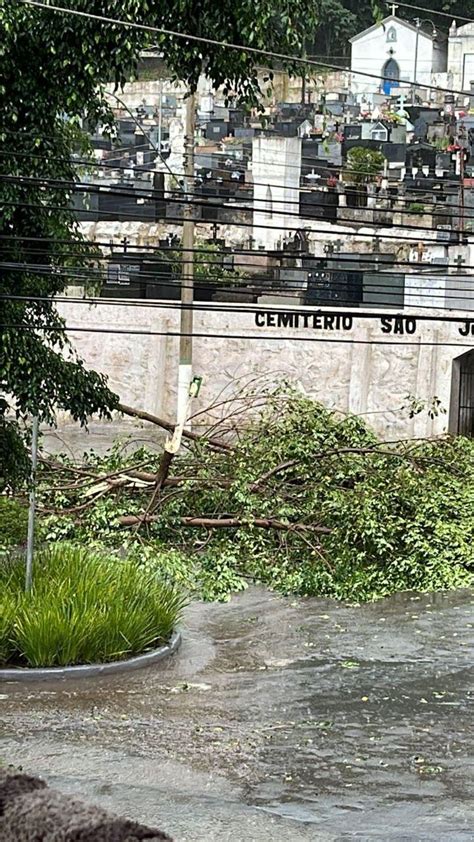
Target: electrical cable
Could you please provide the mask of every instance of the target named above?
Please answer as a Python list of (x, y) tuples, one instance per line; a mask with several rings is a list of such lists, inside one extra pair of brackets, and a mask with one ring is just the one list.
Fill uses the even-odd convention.
[[(68, 182), (68, 187), (59, 187), (57, 181), (46, 182), (46, 180), (21, 176), (15, 182), (8, 177), (9, 182), (20, 188), (25, 187), (33, 180), (32, 188), (44, 188), (52, 192), (66, 190), (76, 194), (118, 197), (137, 202), (131, 212), (119, 208), (109, 211), (99, 208), (68, 206), (77, 214), (95, 214), (100, 216), (104, 213), (116, 213), (122, 216), (139, 216), (141, 206), (152, 208), (158, 203), (164, 203), (167, 208), (184, 205), (229, 211), (268, 214), (267, 199), (238, 199), (223, 196), (218, 193), (188, 193), (180, 195), (163, 196), (160, 190), (151, 189), (137, 190), (128, 190), (124, 188), (77, 182)], [(271, 200), (271, 204), (287, 205), (298, 205), (298, 211), (271, 209), (271, 218), (279, 215), (298, 219), (331, 223), (342, 227), (357, 224), (358, 220), (352, 218), (342, 219), (344, 211), (372, 211), (388, 217), (402, 214), (419, 218), (421, 211), (410, 209), (410, 205), (415, 204), (412, 199), (405, 199), (409, 204), (407, 208), (380, 208), (341, 206), (326, 202), (301, 202), (301, 195), (310, 195), (302, 192), (294, 202), (282, 200)], [(435, 209), (431, 215), (450, 220), (461, 218), (466, 221), (474, 218), (474, 214), (462, 213), (454, 205), (435, 203), (424, 201), (424, 210), (431, 207)], [(337, 220), (321, 219), (308, 213), (311, 208), (337, 210), (341, 217)], [(401, 222), (392, 226), (409, 230), (431, 231), (436, 229), (428, 225), (412, 225), (408, 222)], [(380, 223), (362, 222), (362, 226), (390, 227), (390, 223), (387, 219)], [(462, 234), (461, 229), (450, 228), (452, 234)], [(22, 204), (13, 200), (7, 204), (20, 206)], [(253, 222), (253, 227), (262, 227)], [(6, 178), (0, 175), (0, 182)], [(157, 221), (148, 219), (136, 221)], [(230, 224), (226, 221), (219, 224)]]
[[(281, 306), (273, 304), (237, 304), (221, 302), (203, 302), (195, 301), (189, 304), (184, 304), (179, 301), (151, 300), (141, 301), (126, 299), (126, 304), (122, 298), (97, 298), (66, 296), (44, 297), (46, 296), (0, 294), (0, 301), (16, 301), (20, 302), (81, 304), (89, 307), (98, 305), (111, 306), (129, 306), (133, 308), (171, 310), (175, 311), (189, 310), (200, 312), (235, 314), (277, 314), (282, 311)], [(474, 308), (471, 316), (438, 314), (419, 314), (404, 310), (395, 304), (390, 306), (390, 311), (368, 313), (351, 306), (350, 302), (344, 306), (351, 308), (350, 312), (328, 303), (294, 305), (289, 309), (302, 316), (344, 317), (348, 316), (365, 319), (398, 318), (417, 321), (461, 324), (470, 323), (474, 326)]]
[[(404, 295), (430, 299), (461, 298), (461, 293), (474, 293), (474, 281), (466, 287), (455, 286), (427, 288), (425, 285), (411, 284), (409, 279), (419, 280), (419, 276), (404, 274), (404, 286), (383, 283), (380, 279), (397, 273), (366, 271), (364, 281), (357, 283), (353, 278), (346, 281), (330, 280), (330, 288), (328, 292), (343, 290), (347, 292), (351, 289), (388, 296)], [(195, 278), (195, 285), (202, 287), (222, 286), (224, 292), (231, 292), (236, 295), (274, 294), (294, 301), (299, 292), (297, 287), (291, 294), (288, 281), (268, 279), (262, 280), (250, 276), (236, 277), (235, 281), (228, 278), (215, 275), (207, 277)], [(0, 267), (9, 271), (56, 277), (75, 279), (76, 283), (72, 281), (65, 286), (77, 286), (81, 280), (86, 284), (105, 282), (105, 272), (104, 268), (94, 269), (86, 267), (75, 268), (16, 262), (0, 262)], [(171, 267), (169, 272), (138, 272), (134, 280), (134, 285), (144, 288), (158, 286), (178, 290), (183, 282), (179, 277), (173, 278)], [(327, 289), (324, 285), (327, 279), (316, 280), (313, 286), (308, 279), (306, 286), (302, 281), (299, 294), (323, 293)], [(446, 280), (457, 276), (436, 276), (428, 275), (427, 281)], [(240, 282), (250, 288), (246, 291), (232, 289), (235, 282)], [(325, 275), (340, 275), (342, 270), (322, 269)], [(106, 281), (103, 288), (107, 289), (108, 284), (120, 286), (120, 282)], [(456, 278), (473, 278), (473, 274)], [(380, 282), (369, 283), (372, 277)], [(354, 273), (361, 274), (360, 270), (354, 269)], [(452, 295), (460, 292), (459, 296)], [(251, 289), (253, 283), (255, 290)]]
[[(457, 269), (460, 277), (471, 277), (472, 273), (464, 271), (470, 269), (474, 270), (474, 264), (461, 264), (456, 263), (432, 264), (396, 259), (385, 261), (381, 258), (385, 256), (391, 257), (390, 253), (354, 253), (314, 255), (298, 251), (275, 250), (269, 251), (233, 246), (227, 250), (216, 248), (212, 250), (212, 256), (234, 257), (250, 257), (254, 255), (260, 257), (301, 259), (308, 258), (312, 261), (323, 261), (330, 264), (335, 262), (339, 264), (337, 271), (343, 271), (344, 264), (350, 264), (353, 269), (354, 260), (362, 255), (366, 256), (366, 263), (373, 264), (372, 271), (384, 270), (384, 266), (413, 268), (415, 274), (425, 274), (429, 277), (443, 274), (449, 269)], [(150, 259), (157, 257), (166, 259), (166, 252), (185, 254), (203, 254), (210, 243), (204, 243), (191, 249), (183, 249), (181, 245), (160, 246), (126, 243), (125, 248), (122, 240), (119, 243), (83, 240), (83, 246), (111, 250), (110, 256), (97, 251), (91, 254), (59, 252), (56, 257), (84, 257), (93, 261), (123, 262), (125, 264), (139, 258), (145, 259), (150, 252)], [(79, 242), (75, 240), (0, 234), (0, 242), (6, 240), (23, 243), (27, 242), (48, 243), (79, 246)], [(29, 248), (22, 246), (22, 254), (45, 254), (42, 248)], [(247, 261), (245, 265), (265, 270), (261, 263)], [(360, 271), (367, 271), (366, 267), (361, 266)], [(183, 264), (191, 261), (181, 260)], [(113, 250), (121, 247), (122, 251)], [(309, 267), (317, 269), (326, 267)], [(248, 277), (253, 280), (254, 275)], [(211, 223), (200, 223), (207, 225)]]
[[(133, 199), (143, 198), (152, 201), (160, 200), (169, 203), (185, 203), (188, 196), (197, 197), (201, 200), (219, 199), (228, 202), (231, 207), (237, 201), (249, 203), (236, 208), (245, 210), (249, 209), (248, 204), (260, 203), (262, 207), (252, 209), (266, 212), (267, 198), (239, 198), (235, 196), (224, 197), (220, 192), (191, 192), (173, 194), (170, 190), (161, 190), (154, 187), (138, 187), (132, 184), (127, 190), (126, 183), (112, 185), (103, 184), (98, 181), (79, 181), (56, 178), (48, 176), (12, 175), (0, 173), (0, 180), (21, 187), (29, 184), (54, 190), (67, 190), (117, 196)], [(301, 204), (301, 195), (309, 196), (326, 192), (318, 189), (306, 191), (299, 187), (294, 187), (300, 198), (293, 202), (283, 199), (271, 199), (271, 205)], [(445, 210), (459, 210), (453, 205), (423, 200), (423, 206), (436, 208), (441, 216)], [(384, 201), (402, 202), (409, 205), (414, 204), (412, 196), (381, 196), (376, 194), (375, 198)], [(400, 210), (393, 208), (379, 209), (380, 213), (399, 213), (420, 215), (417, 211), (410, 211), (408, 207)], [(305, 202), (303, 207), (339, 207), (332, 204), (320, 202)], [(359, 195), (367, 198), (367, 191), (354, 189), (348, 183), (349, 195)], [(284, 189), (283, 185), (263, 183), (258, 184), (278, 190)], [(413, 188), (425, 193), (434, 191), (427, 189)], [(445, 194), (445, 198), (455, 198), (455, 194)], [(473, 218), (473, 215), (464, 214), (464, 219)], [(249, 183), (246, 187), (250, 188), (255, 185)], [(213, 206), (219, 206), (212, 202), (208, 203)], [(459, 181), (455, 184), (459, 190)], [(300, 215), (286, 213), (285, 215)], [(361, 210), (367, 209), (361, 206)]]
[[(355, 260), (360, 254), (343, 258), (310, 255), (310, 260), (319, 264), (314, 266), (284, 266), (275, 268), (286, 269), (309, 273), (321, 271), (327, 274), (335, 274), (347, 271), (387, 277), (405, 275), (405, 277), (450, 278), (460, 280), (474, 277), (474, 273), (465, 271), (455, 274), (446, 272), (446, 266), (429, 265), (404, 261), (378, 260), (368, 255), (365, 266)], [(144, 262), (153, 263), (155, 257), (157, 266), (161, 263), (169, 267), (168, 275), (176, 270), (177, 264), (181, 267), (196, 262), (190, 259), (183, 259), (179, 255), (182, 250), (178, 247), (167, 256), (166, 249), (147, 258), (147, 252), (116, 252), (111, 255), (62, 252), (52, 256), (53, 259), (84, 258), (93, 264), (105, 263), (109, 265), (121, 264), (124, 270), (129, 266), (134, 266), (141, 258)], [(201, 256), (215, 274), (208, 274), (209, 278), (214, 277), (218, 280), (227, 280), (233, 272), (235, 280), (263, 283), (274, 283), (276, 279), (269, 276), (267, 272), (245, 274), (245, 268), (249, 266), (261, 268), (261, 264), (251, 263), (240, 264), (240, 268), (229, 268), (213, 259), (219, 252), (206, 252), (205, 248), (190, 250)], [(55, 270), (62, 267), (56, 262), (32, 262), (35, 256), (44, 256), (44, 251), (35, 249), (22, 249), (22, 259), (4, 261), (3, 268), (22, 268), (22, 271), (31, 270), (50, 269)], [(105, 271), (103, 266), (62, 265), (64, 271)], [(160, 276), (160, 270), (142, 271), (144, 277), (153, 277)], [(398, 270), (393, 272), (393, 266), (406, 266), (412, 268), (412, 272)], [(291, 258), (302, 258), (299, 252), (290, 252), (284, 257)], [(324, 265), (328, 261), (337, 261), (339, 265), (334, 268)], [(240, 255), (229, 252), (220, 252), (229, 257)], [(221, 277), (216, 273), (216, 269), (226, 273)], [(24, 259), (29, 253), (32, 257), (30, 261)], [(344, 263), (349, 264), (349, 268), (345, 270)]]
[[(34, 0), (19, 0), (25, 5), (34, 7), (51, 12), (57, 12), (94, 20), (98, 22), (127, 27), (140, 31), (160, 34), (175, 38), (191, 41), (209, 46), (215, 46), (247, 53), (261, 55), (282, 61), (294, 63), (340, 71), (340, 68), (327, 62), (313, 61), (305, 57), (290, 55), (283, 53), (233, 43), (171, 30), (160, 27), (128, 21), (45, 3)], [(423, 84), (423, 89), (439, 91), (466, 96), (470, 96), (470, 91), (456, 90), (433, 85)], [(394, 81), (390, 78), (379, 74), (351, 70), (351, 75), (358, 75), (383, 81)], [(415, 80), (404, 80), (407, 86), (414, 85), (421, 87)]]
[[(448, 12), (440, 11), (402, 2), (397, 2), (397, 6), (413, 10), (426, 12), (433, 15), (437, 15), (449, 18), (453, 21), (453, 18), (464, 21), (468, 23), (474, 23), (474, 19), (471, 19), (458, 14), (453, 14), (452, 12)], [(392, 4), (387, 2), (385, 3), (389, 8)], [(402, 21), (405, 19), (401, 19)]]
[[(301, 233), (304, 229), (305, 233), (345, 236), (355, 236), (353, 231), (337, 231), (338, 226), (347, 227), (354, 223), (353, 219), (344, 223), (327, 223), (337, 229), (333, 232), (312, 226), (313, 221), (321, 223), (325, 220), (316, 220), (312, 217), (301, 217), (299, 213), (286, 213), (282, 211), (273, 211), (272, 217), (276, 215), (304, 220), (304, 224), (295, 227), (286, 225), (281, 230), (278, 226), (259, 223), (257, 224), (238, 220), (222, 221), (216, 224), (231, 224), (236, 227), (251, 228), (258, 231), (265, 230), (276, 232), (280, 230), (286, 235), (290, 233)], [(90, 215), (94, 212), (87, 209), (82, 210), (69, 206), (56, 205), (45, 202), (23, 202), (5, 201), (3, 207), (23, 208), (36, 209), (45, 211), (54, 210), (68, 212), (76, 216), (79, 222), (81, 215)], [(398, 227), (404, 231), (413, 232), (413, 236), (406, 236), (398, 234), (383, 233), (384, 240), (394, 240), (408, 243), (423, 239), (424, 243), (443, 245), (437, 237), (428, 238), (424, 232), (434, 230), (425, 226), (403, 225)], [(104, 216), (113, 221), (130, 220), (157, 224), (158, 219), (136, 220), (137, 213), (113, 210), (101, 210), (100, 214), (105, 222)], [(192, 200), (186, 203), (176, 202), (176, 204), (187, 204), (187, 206), (202, 207), (231, 211), (240, 210), (252, 213), (252, 209), (218, 203), (209, 204), (208, 202)], [(362, 239), (373, 239), (382, 235), (376, 232), (364, 233), (359, 228), (356, 233), (356, 237)], [(182, 224), (183, 220), (181, 216), (165, 216), (162, 221), (169, 224)], [(385, 227), (372, 222), (364, 222), (360, 227), (373, 228), (379, 231)], [(456, 229), (445, 232), (448, 234), (461, 235), (461, 231)], [(206, 220), (194, 220), (202, 224), (206, 224)], [(117, 213), (122, 219), (117, 220)]]
[[(472, 311), (463, 307), (461, 303), (455, 304), (462, 297), (452, 295), (450, 299), (444, 295), (433, 293), (425, 295), (411, 288), (396, 290), (391, 293), (383, 288), (374, 290), (380, 299), (372, 305), (401, 310), (406, 314), (417, 316), (413, 311), (428, 311), (439, 310), (445, 313), (456, 311), (466, 313)], [(343, 292), (337, 299), (315, 295), (310, 295), (319, 291), (309, 289), (306, 293), (307, 303), (298, 306), (296, 296), (281, 293), (277, 290), (270, 290), (259, 293), (259, 297), (272, 294), (278, 298), (278, 305), (282, 306), (282, 299), (286, 299), (287, 307), (303, 306), (324, 307), (348, 307), (371, 306), (369, 301), (357, 301), (344, 296)], [(90, 299), (85, 296), (78, 300), (96, 304), (111, 298), (116, 298), (123, 305), (153, 307), (157, 301), (174, 301), (166, 298), (166, 294), (153, 298), (141, 298), (137, 295), (125, 298), (117, 297), (118, 293), (116, 289), (108, 296), (103, 296)], [(73, 296), (64, 296), (56, 295), (48, 298), (15, 295), (10, 293), (0, 295), (0, 299), (7, 300), (27, 300), (36, 301), (43, 300), (52, 303), (59, 301), (67, 302), (72, 300)], [(225, 306), (223, 302), (208, 299), (210, 311), (215, 311), (217, 306)], [(175, 292), (180, 290), (180, 285), (164, 281), (159, 286), (172, 288)], [(229, 312), (234, 312), (236, 307), (242, 306), (248, 302), (233, 301)], [(252, 306), (271, 307), (271, 302), (259, 301)], [(430, 299), (430, 305), (419, 303), (420, 298)], [(398, 299), (401, 294), (404, 298), (403, 304)], [(364, 294), (371, 291), (364, 286)], [(416, 299), (416, 303), (409, 301), (410, 297)], [(440, 298), (445, 304), (435, 301)], [(462, 316), (458, 319), (470, 318)], [(451, 302), (450, 307), (446, 302)], [(450, 294), (455, 291), (449, 290)]]
[[(56, 160), (60, 162), (91, 169), (109, 169), (113, 171), (130, 171), (133, 167), (114, 163), (112, 165), (109, 158), (101, 161), (84, 160), (57, 158), (44, 154), (13, 151), (0, 151), (0, 157), (24, 157), (51, 162)], [(311, 167), (313, 171), (315, 170), (323, 172), (327, 178), (331, 177), (331, 167), (334, 167), (334, 178), (337, 173), (355, 175), (359, 174), (366, 175), (365, 171), (360, 171), (328, 163), (327, 165), (321, 164), (321, 159), (303, 155), (302, 160), (318, 161), (319, 163)], [(242, 188), (250, 188), (256, 186), (273, 187), (277, 189), (284, 185), (272, 184), (266, 182), (252, 180), (247, 182), (239, 182)], [(439, 183), (440, 190), (446, 187), (460, 188), (460, 176), (444, 179)], [(163, 171), (148, 169), (146, 164), (134, 166), (137, 172), (155, 174)], [(419, 192), (424, 194), (428, 191), (433, 192), (436, 187), (423, 188), (407, 185), (411, 193)], [(303, 168), (297, 165), (275, 162), (272, 166), (302, 170)], [(346, 184), (351, 190), (362, 195), (366, 195), (366, 191), (356, 189), (356, 185)], [(233, 170), (246, 174), (252, 175), (252, 170), (245, 168), (239, 170), (233, 166)], [(186, 173), (173, 171), (173, 176), (177, 178), (184, 178)], [(194, 175), (191, 180), (206, 183), (200, 175)], [(228, 168), (216, 168), (216, 172), (228, 173), (230, 169), (230, 164)], [(211, 156), (215, 154), (223, 157), (226, 153), (202, 153)], [(309, 184), (303, 187), (299, 185), (294, 188), (301, 190), (305, 188), (311, 188)], [(404, 185), (405, 181), (397, 181), (391, 187), (393, 188), (396, 184)], [(429, 181), (435, 181), (435, 177), (424, 176)], [(197, 169), (207, 169), (209, 168), (196, 166)], [(325, 177), (321, 177), (321, 182), (325, 182)], [(133, 152), (133, 146), (128, 148)], [(306, 178), (302, 174), (301, 179)]]
[[(449, 193), (441, 193), (441, 188), (449, 187), (451, 186), (459, 191), (460, 181), (458, 180), (449, 181), (443, 180), (440, 185), (440, 194), (446, 199), (455, 195), (453, 192)], [(435, 195), (436, 187), (429, 187), (423, 188), (411, 186), (407, 185), (410, 194), (419, 193), (426, 197), (427, 192)], [(250, 189), (255, 186), (272, 187), (275, 189), (282, 189), (282, 185), (274, 184), (271, 185), (267, 182), (250, 182), (246, 183), (241, 183), (242, 188)], [(407, 204), (413, 204), (413, 199), (409, 196), (394, 196), (389, 194), (385, 197), (387, 201), (403, 202)], [(110, 192), (117, 188), (112, 185), (102, 184), (97, 181), (95, 182), (86, 182), (87, 186), (100, 188), (104, 192)], [(362, 189), (357, 189), (355, 186), (348, 184), (350, 195), (359, 195), (367, 197), (367, 191)], [(137, 188), (133, 185), (127, 193), (127, 196), (133, 197), (132, 191), (143, 190), (147, 195), (154, 192), (157, 188)], [(437, 202), (431, 202), (423, 197), (423, 203), (425, 206), (438, 208), (442, 213), (443, 203)], [(21, 181), (21, 179), (28, 179), (41, 178), (38, 176), (10, 176), (4, 173), (1, 178), (15, 178)], [(317, 190), (306, 189), (303, 187), (299, 186), (294, 188), (304, 195), (311, 195), (311, 192), (322, 192)], [(286, 203), (285, 200), (272, 199), (272, 204), (277, 203)], [(26, 156), (46, 160), (45, 156), (33, 155)], [(10, 153), (0, 151), (0, 156), (6, 156), (11, 157)], [(193, 196), (198, 195), (202, 196), (207, 194), (197, 193), (189, 193)], [(444, 207), (449, 208), (454, 207), (446, 202)], [(165, 197), (161, 195), (161, 191), (156, 191), (164, 201)], [(397, 212), (393, 209), (389, 209), (384, 212)], [(198, 177), (194, 177), (194, 181), (202, 181)], [(177, 201), (178, 199), (169, 198), (168, 201)], [(238, 197), (229, 197), (230, 202)], [(263, 200), (255, 200), (252, 198), (247, 201), (265, 201)], [(12, 153), (14, 155), (23, 155), (23, 153)], [(388, 191), (394, 188), (389, 186)], [(182, 195), (184, 200), (185, 195), (184, 192)], [(77, 162), (71, 161), (72, 165)], [(71, 182), (72, 185), (78, 182)], [(401, 186), (405, 182), (400, 182)], [(220, 196), (217, 192), (215, 195)], [(168, 190), (167, 193), (172, 192)]]
[[(128, 247), (135, 248), (141, 252), (150, 252), (160, 254), (165, 251), (187, 253), (202, 253), (211, 243), (207, 241), (197, 244), (192, 248), (183, 248), (179, 243), (163, 246), (137, 243), (133, 245), (127, 238), (115, 243), (112, 238), (107, 241), (95, 240), (79, 240), (51, 237), (33, 237), (27, 234), (0, 234), (0, 241), (7, 240), (24, 243), (50, 243), (77, 246), (81, 245), (111, 250), (111, 254), (115, 254), (114, 249), (122, 247), (121, 255), (126, 257)], [(311, 259), (323, 259), (327, 261), (353, 262), (354, 256), (345, 252), (340, 258), (336, 251), (334, 255), (314, 255), (292, 250), (276, 249), (266, 249), (245, 247), (243, 243), (225, 248), (213, 248), (213, 255), (235, 256), (282, 257), (307, 257)], [(417, 266), (432, 269), (426, 264), (420, 264), (409, 261), (393, 260), (394, 265)], [(372, 259), (375, 263), (378, 257), (383, 257), (384, 252), (374, 253), (357, 252), (356, 254), (365, 254), (369, 263)], [(458, 264), (446, 264), (433, 264), (439, 271), (443, 271), (447, 268), (460, 268)], [(109, 257), (97, 251), (91, 257), (100, 259)], [(207, 222), (202, 222), (198, 220), (196, 224), (213, 227), (215, 223)], [(474, 268), (474, 264), (463, 264), (462, 268)], [(261, 267), (261, 262), (253, 263), (248, 262), (248, 265)], [(380, 239), (379, 235), (374, 234), (372, 239)], [(346, 232), (342, 232), (340, 236), (349, 236)], [(219, 228), (225, 223), (218, 223)], [(350, 236), (357, 236), (351, 232)], [(29, 252), (33, 249), (24, 249)], [(126, 239), (126, 247), (123, 246)], [(103, 224), (99, 222), (94, 224)]]
[[(474, 339), (473, 343), (457, 342), (385, 340), (370, 339), (366, 340), (311, 337), (277, 336), (270, 334), (255, 335), (249, 334), (223, 334), (204, 332), (184, 333), (180, 331), (163, 331), (136, 329), (106, 328), (97, 328), (78, 326), (67, 326), (67, 332), (74, 333), (81, 332), (106, 334), (178, 337), (189, 336), (196, 338), (233, 340), (231, 339), (258, 341), (263, 340), (267, 341), (317, 342), (338, 343), (356, 345), (377, 345), (416, 346), (470, 348), (474, 346)], [(32, 331), (45, 331), (62, 333), (64, 328), (53, 325), (32, 326), (20, 324), (0, 324), (0, 329)]]
[[(187, 203), (206, 206), (210, 204), (215, 208), (242, 210), (252, 210), (246, 205), (236, 205), (230, 196), (225, 204), (225, 198), (217, 193), (213, 194), (191, 193), (178, 198), (164, 197), (162, 193), (154, 188), (133, 188), (129, 190), (117, 187), (87, 182), (83, 184), (78, 182), (61, 179), (41, 178), (34, 176), (13, 176), (4, 174), (0, 176), (0, 180), (16, 183), (21, 186), (26, 182), (33, 182), (38, 185), (51, 184), (52, 191), (56, 185), (66, 185), (72, 192), (99, 193), (122, 196), (126, 198), (151, 198), (156, 194), (161, 201), (178, 204)], [(300, 212), (289, 213), (285, 211), (273, 210), (272, 216), (276, 214), (301, 218)], [(410, 230), (414, 228), (418, 230), (433, 230), (429, 227), (413, 226), (406, 224), (400, 227)], [(316, 206), (334, 208), (334, 204), (314, 203), (307, 202), (306, 207)], [(394, 208), (384, 209), (375, 209), (382, 213), (393, 214), (397, 212)], [(441, 215), (443, 209), (439, 203), (424, 202), (430, 206), (436, 207)], [(187, 200), (187, 195), (199, 196), (201, 200)], [(208, 202), (211, 197), (220, 198), (222, 202)], [(266, 200), (252, 198), (252, 203), (259, 202), (264, 204)], [(78, 213), (89, 213), (87, 209), (76, 209)], [(286, 204), (285, 200), (275, 200), (275, 202)], [(262, 214), (266, 212), (266, 207), (261, 207)], [(124, 210), (121, 215), (130, 215)], [(300, 204), (299, 199), (292, 204)], [(359, 191), (363, 195), (368, 195), (363, 191)], [(412, 213), (406, 209), (403, 213)], [(279, 185), (272, 185), (276, 190)], [(464, 214), (462, 218), (470, 218)], [(453, 207), (446, 204), (446, 208)], [(314, 219), (314, 217), (305, 217), (309, 219)], [(7, 202), (3, 204), (16, 204)], [(312, 195), (309, 191), (306, 195)], [(355, 220), (347, 220), (352, 223)], [(388, 202), (391, 197), (387, 197)], [(102, 213), (112, 213), (104, 211)]]

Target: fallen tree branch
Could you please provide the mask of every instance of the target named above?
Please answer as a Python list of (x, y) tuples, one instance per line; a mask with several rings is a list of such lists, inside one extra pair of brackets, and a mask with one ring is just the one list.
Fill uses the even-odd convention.
[[(209, 529), (236, 528), (248, 526), (292, 532), (330, 534), (332, 531), (329, 527), (308, 525), (298, 523), (294, 524), (288, 524), (272, 518), (254, 518), (247, 520), (235, 517), (220, 518), (204, 517), (197, 516), (193, 517), (188, 516), (179, 518), (180, 524), (185, 527), (192, 527)], [(150, 523), (155, 522), (160, 519), (160, 515), (153, 515), (149, 514), (144, 516), (136, 515), (128, 515), (120, 517), (118, 522), (121, 526), (126, 527), (135, 525), (139, 523)]]
[(272, 477), (285, 470), (287, 470), (299, 464), (297, 459), (292, 459), (278, 465), (261, 476), (250, 486), (250, 490), (254, 491), (258, 489), (262, 484)]
[[(154, 415), (142, 410), (135, 409), (124, 404), (120, 403), (117, 408), (121, 413), (152, 423), (166, 430), (172, 434), (175, 428), (174, 424)], [(219, 450), (233, 452), (233, 447), (220, 439), (208, 438), (206, 436), (187, 430), (183, 430), (183, 436), (189, 440), (208, 443), (213, 447)]]

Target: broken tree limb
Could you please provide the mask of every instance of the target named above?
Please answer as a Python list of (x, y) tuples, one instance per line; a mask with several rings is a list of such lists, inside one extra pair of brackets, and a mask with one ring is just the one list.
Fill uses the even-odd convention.
[[(120, 403), (117, 408), (118, 411), (131, 417), (134, 417), (154, 424), (169, 432), (173, 433), (176, 425), (148, 412), (130, 407), (124, 404)], [(204, 435), (199, 434), (188, 430), (183, 430), (183, 436), (189, 440), (200, 442), (207, 442), (213, 447), (220, 450), (232, 452), (234, 447), (221, 440), (212, 437), (208, 438)]]
[[(316, 525), (308, 525), (299, 523), (293, 524), (288, 524), (272, 518), (253, 518), (248, 520), (234, 517), (221, 518), (201, 517), (197, 516), (195, 517), (183, 517), (179, 519), (181, 525), (187, 527), (192, 527), (209, 529), (230, 528), (236, 528), (248, 526), (290, 532), (329, 534), (333, 531), (328, 527)], [(135, 525), (139, 523), (150, 523), (158, 521), (161, 515), (153, 515), (149, 514), (144, 516), (136, 515), (128, 515), (120, 517), (118, 521), (120, 526), (126, 527)]]
[(278, 474), (295, 466), (299, 464), (299, 461), (295, 459), (292, 459), (278, 465), (267, 472), (257, 479), (250, 487), (252, 491), (256, 490), (269, 479)]
[(161, 494), (161, 490), (167, 479), (172, 462), (176, 454), (165, 449), (162, 454), (156, 480), (154, 490), (145, 515), (152, 512), (157, 508)]

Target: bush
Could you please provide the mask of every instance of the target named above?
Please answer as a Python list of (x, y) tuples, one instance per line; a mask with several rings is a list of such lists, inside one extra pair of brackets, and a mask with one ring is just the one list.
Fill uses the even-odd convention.
[(373, 183), (383, 170), (385, 162), (385, 158), (382, 152), (364, 147), (355, 147), (349, 150), (347, 157), (347, 171), (352, 182), (358, 185)]
[(39, 553), (35, 560), (33, 591), (24, 595), (24, 565), (16, 561), (0, 570), (0, 663), (34, 667), (59, 666), (100, 662), (122, 659), (155, 647), (168, 640), (178, 620), (184, 604), (183, 596), (171, 586), (158, 581), (155, 575), (138, 566), (135, 562), (113, 560), (81, 547), (57, 544)]
[(407, 213), (412, 214), (424, 214), (426, 209), (425, 210), (425, 205), (420, 203), (414, 202), (411, 203), (407, 205)]
[(28, 519), (28, 511), (24, 506), (14, 500), (4, 497), (0, 497), (0, 549), (16, 546), (26, 543)]
[[(141, 535), (118, 528), (120, 515), (143, 513), (149, 504), (150, 488), (130, 484), (102, 497), (100, 477), (118, 469), (116, 452), (86, 464), (97, 473), (97, 498), (77, 517), (58, 515), (49, 518), (44, 531), (57, 539), (59, 529), (71, 540), (107, 545), (113, 553), (127, 540), (126, 554), (133, 554), (166, 581), (180, 581), (206, 599), (222, 599), (246, 586), (252, 578), (285, 593), (328, 596), (353, 601), (370, 600), (403, 590), (437, 590), (471, 585), (474, 556), (474, 440), (462, 438), (392, 444), (382, 442), (361, 418), (332, 411), (287, 387), (281, 391), (258, 397), (259, 410), (246, 414), (233, 452), (212, 452), (206, 449), (178, 456), (172, 466), (177, 477), (191, 478), (163, 496), (159, 519), (143, 529)], [(52, 494), (50, 477), (43, 498), (45, 507), (73, 509), (90, 499), (88, 489)], [(216, 514), (237, 519), (241, 525), (235, 529), (183, 528), (182, 517), (216, 518)], [(122, 459), (122, 467), (143, 464), (156, 472), (159, 456), (141, 450)], [(282, 529), (260, 528), (254, 522), (256, 517), (280, 522)], [(307, 528), (305, 532), (293, 528), (298, 524)]]

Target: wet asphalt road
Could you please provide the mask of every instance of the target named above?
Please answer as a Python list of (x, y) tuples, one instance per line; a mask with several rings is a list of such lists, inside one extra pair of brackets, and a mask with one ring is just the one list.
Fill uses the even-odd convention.
[(466, 591), (424, 596), (400, 595), (368, 606), (350, 607), (319, 599), (282, 599), (262, 589), (252, 589), (225, 605), (191, 605), (185, 616), (183, 648), (169, 662), (138, 673), (38, 686), (5, 684), (1, 688), (0, 755), (3, 761), (22, 765), (64, 791), (77, 793), (120, 813), (164, 828), (180, 842), (188, 840), (452, 840), (474, 840), (472, 737), (474, 731), (469, 711), (473, 633), (472, 594)]

